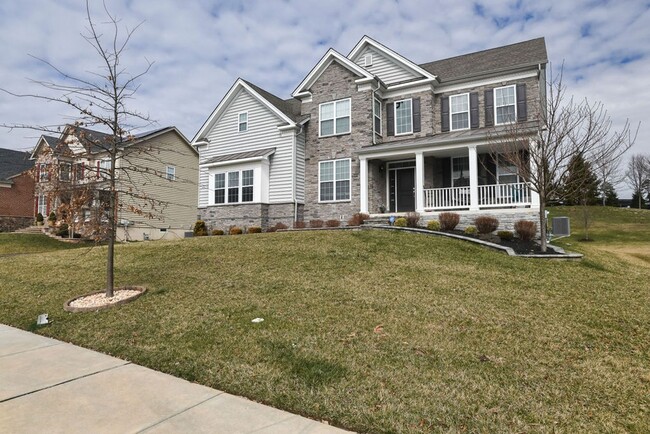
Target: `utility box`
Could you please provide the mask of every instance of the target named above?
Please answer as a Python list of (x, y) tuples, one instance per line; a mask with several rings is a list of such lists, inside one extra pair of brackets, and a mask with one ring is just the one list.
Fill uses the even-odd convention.
[(569, 217), (552, 217), (552, 232), (553, 236), (570, 236), (570, 224)]

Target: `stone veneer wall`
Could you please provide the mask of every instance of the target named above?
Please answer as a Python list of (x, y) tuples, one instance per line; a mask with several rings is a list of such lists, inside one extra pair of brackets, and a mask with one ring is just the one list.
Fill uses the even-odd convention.
[(24, 217), (4, 216), (0, 216), (0, 232), (12, 232), (16, 230), (28, 227), (34, 223), (35, 219), (34, 217)]
[[(474, 224), (474, 218), (481, 216), (491, 216), (497, 218), (499, 222), (499, 226), (497, 230), (514, 230), (514, 223), (519, 220), (527, 220), (536, 222), (539, 227), (539, 210), (527, 208), (516, 208), (504, 210), (483, 210), (479, 212), (459, 211), (447, 211), (450, 212), (455, 212), (460, 215), (460, 222), (457, 228), (462, 229)], [(437, 220), (440, 213), (427, 213), (422, 215), (420, 222), (420, 226), (426, 226), (427, 222), (431, 220)], [(540, 231), (538, 226), (537, 231), (539, 236)]]
[[(213, 206), (198, 209), (199, 218), (206, 222), (207, 230), (218, 229), (226, 231), (232, 226), (236, 226), (241, 228), (254, 227), (260, 227), (265, 230), (278, 223), (282, 223), (291, 226), (294, 220), (294, 203), (286, 203), (284, 204), (244, 204)], [(303, 216), (303, 204), (298, 204), (298, 220), (302, 220)]]

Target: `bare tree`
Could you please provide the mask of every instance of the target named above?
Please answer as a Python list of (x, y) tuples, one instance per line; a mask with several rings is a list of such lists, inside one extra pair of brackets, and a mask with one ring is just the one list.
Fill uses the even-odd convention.
[(582, 155), (595, 171), (599, 172), (602, 165), (619, 159), (635, 142), (637, 129), (633, 135), (628, 120), (619, 132), (612, 129), (612, 121), (601, 102), (591, 103), (585, 99), (579, 102), (567, 96), (561, 69), (559, 74), (555, 76), (549, 70), (549, 78), (546, 84), (547, 91), (537, 110), (533, 112), (533, 121), (525, 123), (512, 123), (491, 132), (490, 139), (493, 152), (497, 153), (509, 164), (516, 167), (519, 173), (530, 185), (531, 189), (539, 194), (540, 202), (539, 218), (542, 251), (547, 251), (546, 202), (550, 200), (560, 198), (563, 193), (579, 191), (584, 187), (578, 183), (566, 185), (569, 164), (577, 155)]
[(623, 178), (620, 171), (621, 159), (616, 159), (603, 162), (595, 169), (599, 179), (599, 188), (602, 200), (602, 206), (607, 206), (607, 201), (608, 191), (612, 191), (615, 187), (622, 182)]
[(627, 169), (625, 173), (625, 181), (629, 187), (631, 187), (638, 197), (638, 208), (642, 208), (642, 199), (643, 191), (646, 189), (650, 190), (650, 156), (642, 154), (633, 154), (628, 162)]

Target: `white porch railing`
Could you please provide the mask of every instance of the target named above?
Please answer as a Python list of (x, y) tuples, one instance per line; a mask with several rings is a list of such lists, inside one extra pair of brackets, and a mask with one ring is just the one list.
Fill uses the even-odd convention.
[[(526, 183), (515, 183), (511, 184), (504, 184), (482, 185), (478, 185), (478, 207), (483, 208), (490, 208), (507, 207), (531, 204), (531, 193), (530, 186)], [(424, 189), (424, 195), (425, 209), (435, 209), (437, 210), (470, 208), (470, 186), (458, 187)]]

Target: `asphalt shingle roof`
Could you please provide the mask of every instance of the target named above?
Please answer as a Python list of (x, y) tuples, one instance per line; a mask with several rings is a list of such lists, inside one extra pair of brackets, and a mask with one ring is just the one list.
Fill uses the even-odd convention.
[(275, 148), (273, 147), (271, 148), (267, 148), (251, 151), (230, 154), (220, 155), (216, 156), (201, 163), (202, 164), (211, 164), (215, 163), (232, 161), (250, 158), (261, 157), (270, 155), (275, 152)]
[(0, 181), (6, 181), (11, 177), (21, 173), (33, 167), (34, 162), (29, 160), (30, 154), (26, 152), (0, 148)]
[(297, 121), (300, 116), (301, 104), (299, 100), (292, 98), (284, 100), (261, 88), (248, 81), (242, 80), (251, 87), (270, 103), (288, 117), (294, 121)]

